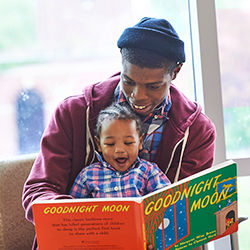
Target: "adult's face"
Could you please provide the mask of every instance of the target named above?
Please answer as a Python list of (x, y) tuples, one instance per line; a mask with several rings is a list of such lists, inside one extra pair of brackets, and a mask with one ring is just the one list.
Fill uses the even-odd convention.
[(169, 90), (171, 82), (175, 77), (178, 72), (171, 75), (165, 68), (158, 68), (154, 69), (148, 68), (142, 68), (130, 63), (127, 61), (123, 61), (122, 67), (121, 78), (121, 84), (124, 92), (132, 108), (137, 114), (145, 116), (152, 112), (164, 99), (169, 94)]

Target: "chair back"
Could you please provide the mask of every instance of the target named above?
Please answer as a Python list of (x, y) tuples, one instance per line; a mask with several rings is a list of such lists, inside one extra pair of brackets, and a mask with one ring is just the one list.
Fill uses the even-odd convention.
[(16, 156), (7, 160), (0, 160), (0, 250), (30, 250), (32, 246), (34, 235), (35, 230), (33, 225), (25, 219), (25, 214), (24, 210), (22, 206), (22, 196), (23, 186), (29, 174), (31, 168), (36, 157), (36, 154), (32, 154), (30, 155)]

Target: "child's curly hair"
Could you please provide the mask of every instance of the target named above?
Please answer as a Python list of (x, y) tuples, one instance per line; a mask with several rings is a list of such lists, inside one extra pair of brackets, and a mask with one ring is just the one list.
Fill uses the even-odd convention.
[(113, 104), (102, 110), (100, 112), (98, 116), (97, 121), (95, 132), (96, 136), (100, 139), (100, 135), (103, 121), (108, 120), (134, 120), (136, 123), (137, 130), (139, 134), (140, 137), (141, 135), (142, 137), (143, 133), (142, 123), (139, 117), (128, 107), (125, 104), (121, 103), (115, 103), (117, 104)]

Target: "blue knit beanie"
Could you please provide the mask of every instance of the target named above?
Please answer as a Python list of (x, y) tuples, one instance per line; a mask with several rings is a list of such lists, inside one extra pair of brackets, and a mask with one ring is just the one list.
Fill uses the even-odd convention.
[(186, 61), (185, 60), (184, 43), (179, 37), (177, 33), (172, 26), (167, 20), (163, 19), (159, 19), (147, 17), (144, 17), (135, 25), (124, 30), (117, 43), (118, 48), (137, 48), (149, 50), (166, 58), (172, 61), (181, 63)]

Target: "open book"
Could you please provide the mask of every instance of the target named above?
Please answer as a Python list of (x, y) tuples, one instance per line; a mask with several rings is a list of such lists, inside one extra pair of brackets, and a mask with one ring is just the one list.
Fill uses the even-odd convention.
[(99, 249), (105, 250), (137, 249), (135, 250), (145, 249), (148, 243), (153, 244), (157, 250), (174, 249), (190, 249), (232, 233), (238, 230), (237, 193), (237, 170), (236, 163), (230, 160), (189, 177), (142, 197), (121, 198), (79, 199), (36, 201), (32, 205), (39, 250), (59, 249), (64, 250), (83, 249), (90, 250)]

